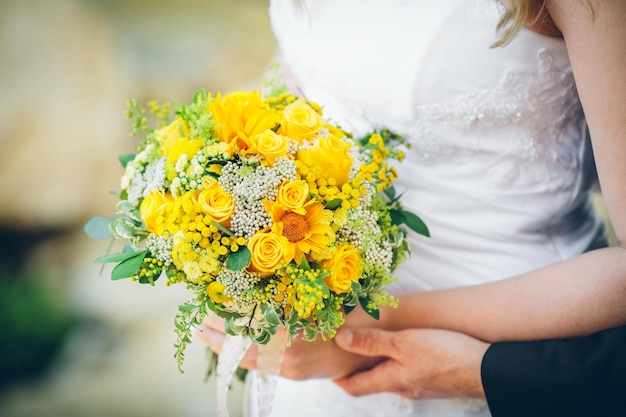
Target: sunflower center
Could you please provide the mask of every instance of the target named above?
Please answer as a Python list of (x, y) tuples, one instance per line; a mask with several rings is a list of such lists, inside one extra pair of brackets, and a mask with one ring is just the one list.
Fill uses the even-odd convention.
[(296, 213), (288, 213), (280, 219), (283, 224), (283, 235), (291, 242), (296, 242), (304, 239), (305, 235), (308, 230), (308, 225), (304, 217)]

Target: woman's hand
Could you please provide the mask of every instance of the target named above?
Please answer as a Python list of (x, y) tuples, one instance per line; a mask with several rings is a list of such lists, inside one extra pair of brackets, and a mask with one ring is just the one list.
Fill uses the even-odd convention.
[[(384, 358), (363, 356), (340, 349), (332, 338), (324, 341), (319, 337), (314, 341), (308, 342), (299, 337), (292, 340), (291, 345), (285, 349), (280, 375), (288, 379), (299, 380), (319, 378), (326, 378), (335, 379), (347, 376), (356, 371), (368, 369), (380, 362)], [(224, 332), (224, 320), (212, 315), (204, 320), (197, 334), (214, 352), (219, 353), (226, 336)], [(369, 327), (374, 327), (377, 322), (360, 309), (356, 309), (348, 315), (342, 328)], [(257, 369), (256, 361), (258, 349), (257, 345), (252, 345), (238, 366), (248, 369)]]

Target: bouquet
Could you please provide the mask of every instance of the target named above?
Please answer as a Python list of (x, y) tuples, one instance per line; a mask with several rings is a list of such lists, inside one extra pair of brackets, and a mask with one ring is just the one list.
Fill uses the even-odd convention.
[[(392, 185), (397, 174), (390, 161), (402, 161), (404, 139), (384, 129), (356, 138), (324, 118), (321, 108), (307, 99), (280, 91), (265, 97), (258, 91), (240, 91), (222, 96), (199, 91), (190, 104), (176, 105), (148, 103), (148, 112), (130, 100), (127, 116), (134, 119), (133, 133), (142, 135), (135, 154), (119, 157), (125, 169), (114, 218), (93, 218), (85, 227), (91, 237), (107, 237), (107, 228), (114, 238), (126, 241), (125, 251), (97, 258), (97, 263), (116, 263), (110, 275), (113, 280), (128, 278), (150, 286), (163, 277), (166, 285), (185, 284), (192, 298), (180, 306), (175, 322), (177, 335), (176, 356), (180, 368), (192, 331), (210, 311), (226, 320), (226, 333), (243, 336), (258, 344), (266, 344), (281, 327), (291, 338), (300, 332), (305, 340), (333, 337), (346, 315), (359, 304), (371, 315), (378, 319), (380, 305), (394, 305), (398, 302), (384, 287), (393, 281), (392, 270), (410, 255), (405, 226), (427, 236), (429, 231), (418, 217), (403, 209)], [(154, 129), (148, 127), (148, 119), (157, 123)]]

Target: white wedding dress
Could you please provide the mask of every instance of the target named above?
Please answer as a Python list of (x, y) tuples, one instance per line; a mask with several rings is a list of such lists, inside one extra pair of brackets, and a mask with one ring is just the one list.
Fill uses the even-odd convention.
[[(596, 175), (584, 121), (564, 42), (524, 29), (507, 47), (489, 48), (495, 38), (495, 26), (504, 10), (497, 0), (270, 0), (270, 18), (286, 64), (304, 95), (323, 106), (325, 115), (356, 134), (384, 126), (408, 138), (412, 146), (405, 161), (399, 167), (398, 192), (406, 191), (402, 200), (407, 208), (422, 217), (431, 230), (431, 239), (411, 234), (413, 257), (399, 268), (396, 291), (419, 291), (481, 283), (505, 278), (577, 255), (604, 243), (604, 230), (591, 205), (590, 188)], [(279, 379), (272, 417), (393, 416), (490, 416), (486, 403), (474, 400), (433, 400), (409, 401), (389, 393), (353, 399), (328, 380), (293, 381)]]

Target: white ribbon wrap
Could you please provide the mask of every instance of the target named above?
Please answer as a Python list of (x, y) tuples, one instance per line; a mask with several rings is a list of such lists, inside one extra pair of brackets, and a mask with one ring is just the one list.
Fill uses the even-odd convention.
[(249, 337), (233, 336), (227, 335), (218, 358), (217, 371), (216, 404), (218, 417), (229, 417), (227, 401), (227, 396), (232, 379), (238, 365), (245, 354), (252, 344), (252, 342)]
[[(279, 327), (267, 345), (257, 345), (258, 352), (257, 357), (257, 403), (258, 417), (268, 417), (272, 409), (278, 375), (280, 371), (289, 334), (283, 327)], [(232, 378), (238, 365), (252, 344), (251, 340), (247, 337), (227, 335), (218, 359), (217, 372), (217, 417), (229, 417), (227, 402), (227, 395)]]

